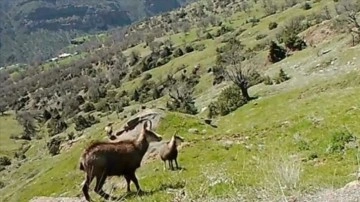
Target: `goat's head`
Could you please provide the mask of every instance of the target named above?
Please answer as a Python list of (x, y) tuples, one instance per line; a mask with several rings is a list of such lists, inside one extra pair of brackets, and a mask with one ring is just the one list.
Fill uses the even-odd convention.
[(184, 143), (184, 138), (178, 135), (177, 134), (177, 130), (172, 137), (170, 142), (174, 142), (176, 145), (180, 145), (183, 141)]
[(113, 129), (112, 128), (112, 123), (110, 123), (104, 128), (105, 130), (105, 131), (109, 137), (110, 135), (111, 137)]
[[(147, 142), (160, 142), (162, 139), (162, 137), (153, 131), (151, 130), (152, 124), (150, 120), (144, 122), (140, 136), (146, 139)], [(148, 126), (147, 122), (150, 122), (149, 128)]]

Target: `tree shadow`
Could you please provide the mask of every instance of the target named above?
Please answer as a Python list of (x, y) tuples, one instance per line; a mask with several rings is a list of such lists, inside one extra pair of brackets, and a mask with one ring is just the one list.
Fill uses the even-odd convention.
[(249, 101), (248, 102), (255, 100), (256, 100), (260, 97), (258, 96), (251, 96)]
[(0, 117), (6, 117), (11, 116), (11, 113), (3, 112), (4, 113), (0, 113)]

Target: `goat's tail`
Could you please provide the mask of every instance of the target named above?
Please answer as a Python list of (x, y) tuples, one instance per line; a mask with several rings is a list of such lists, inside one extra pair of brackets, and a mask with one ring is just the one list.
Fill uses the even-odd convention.
[(85, 170), (84, 166), (82, 162), (80, 162), (79, 169), (83, 171)]
[(82, 156), (80, 159), (79, 168), (80, 170), (85, 171), (84, 160), (84, 159)]

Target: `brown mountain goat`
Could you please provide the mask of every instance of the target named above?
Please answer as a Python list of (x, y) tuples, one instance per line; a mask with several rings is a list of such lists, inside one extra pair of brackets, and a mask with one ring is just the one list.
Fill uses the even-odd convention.
[(175, 161), (176, 167), (178, 170), (179, 168), (177, 160), (178, 153), (177, 146), (181, 144), (181, 141), (182, 143), (184, 139), (181, 137), (176, 135), (176, 133), (172, 136), (171, 140), (164, 145), (163, 146), (160, 150), (160, 157), (163, 162), (164, 160), (164, 170), (166, 170), (166, 161), (168, 161), (170, 170), (171, 169), (174, 170), (173, 163), (173, 161)]
[(81, 157), (80, 164), (80, 170), (86, 171), (86, 178), (83, 184), (82, 191), (87, 201), (91, 200), (88, 192), (90, 184), (95, 177), (96, 180), (95, 192), (106, 199), (110, 196), (102, 190), (105, 181), (108, 176), (124, 176), (127, 183), (127, 191), (130, 192), (130, 181), (133, 181), (136, 187), (138, 192), (142, 192), (135, 174), (136, 169), (139, 168), (144, 155), (148, 148), (150, 142), (158, 142), (162, 140), (160, 136), (151, 130), (147, 128), (147, 121), (143, 125), (142, 130), (137, 139), (133, 140), (124, 140), (117, 142), (95, 142), (85, 149), (85, 150)]

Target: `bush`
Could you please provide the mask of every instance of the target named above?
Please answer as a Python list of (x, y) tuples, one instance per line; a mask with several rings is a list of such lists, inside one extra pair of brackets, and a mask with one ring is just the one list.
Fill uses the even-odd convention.
[(152, 75), (149, 73), (145, 73), (143, 78), (144, 80), (148, 80), (152, 78)]
[(83, 110), (85, 113), (90, 112), (94, 110), (95, 110), (95, 105), (91, 102), (86, 102), (83, 107)]
[(260, 40), (268, 36), (265, 34), (258, 34), (255, 38), (256, 40)]
[(294, 35), (287, 36), (289, 37), (284, 38), (284, 42), (286, 47), (293, 51), (299, 51), (305, 49), (307, 46), (305, 42), (298, 36), (293, 34)]
[(79, 115), (74, 117), (75, 129), (76, 131), (80, 131), (92, 126), (94, 124), (99, 123), (99, 120), (95, 119), (96, 118), (92, 115), (82, 116), (83, 115)]
[(183, 55), (184, 55), (184, 53), (181, 48), (176, 48), (178, 49), (175, 49), (173, 56), (175, 57), (179, 57)]
[(356, 140), (356, 137), (352, 135), (348, 130), (344, 131), (337, 132), (332, 135), (330, 144), (327, 150), (330, 153), (336, 153), (344, 151), (345, 149), (346, 144)]
[(265, 76), (264, 79), (264, 84), (267, 85), (273, 85), (273, 81), (272, 80), (269, 76)]
[(211, 33), (207, 32), (205, 36), (205, 39), (213, 39), (214, 38)]
[(188, 53), (195, 51), (194, 50), (194, 49), (191, 45), (187, 45), (185, 48), (185, 52)]
[(302, 7), (304, 10), (308, 10), (312, 8), (310, 4), (311, 3), (305, 2)]
[[(4, 182), (2, 181), (0, 181), (0, 189), (4, 188), (6, 186)], [(1, 167), (0, 169), (0, 173), (2, 171)]]
[(208, 117), (211, 118), (218, 116), (224, 116), (234, 111), (247, 103), (246, 99), (242, 96), (241, 90), (236, 86), (232, 85), (221, 92), (217, 100), (209, 105), (209, 110)]
[(62, 119), (56, 119), (52, 118), (47, 124), (48, 133), (50, 137), (58, 134), (66, 130), (68, 126), (67, 125)]
[(73, 132), (71, 132), (67, 134), (67, 139), (70, 140), (74, 140), (75, 138), (75, 133)]
[(50, 139), (47, 143), (47, 147), (49, 152), (52, 156), (56, 155), (60, 153), (60, 146), (63, 140), (60, 137), (56, 136), (58, 137), (54, 137)]
[(271, 41), (269, 49), (268, 60), (269, 62), (274, 63), (278, 62), (282, 60), (286, 57), (286, 51), (283, 47), (279, 46), (276, 42), (272, 41)]
[(0, 166), (7, 166), (11, 165), (11, 159), (9, 157), (5, 156), (0, 156)]
[(110, 106), (107, 102), (106, 100), (101, 100), (100, 102), (96, 104), (95, 109), (96, 107), (96, 111), (103, 112), (107, 112), (111, 110)]
[(269, 30), (272, 30), (277, 28), (278, 24), (275, 22), (270, 22), (268, 26)]
[(290, 77), (284, 72), (282, 68), (281, 68), (279, 72), (279, 74), (277, 78), (275, 79), (275, 83), (278, 84), (279, 84), (290, 79)]
[(203, 44), (196, 44), (194, 47), (194, 49), (198, 51), (202, 51), (205, 50), (206, 46)]

